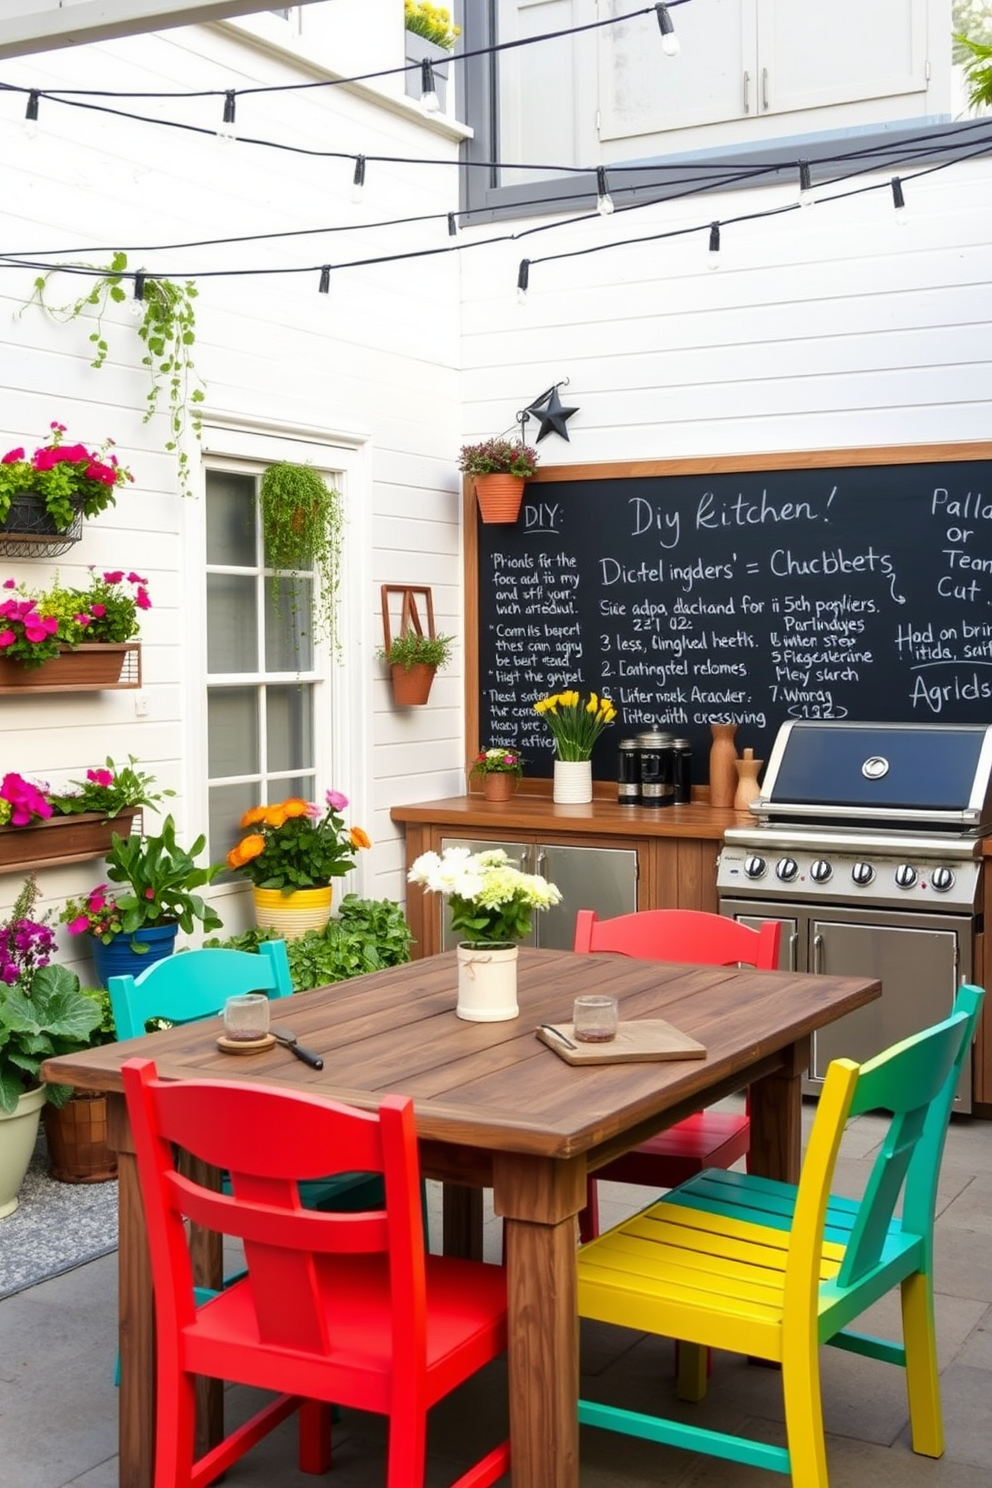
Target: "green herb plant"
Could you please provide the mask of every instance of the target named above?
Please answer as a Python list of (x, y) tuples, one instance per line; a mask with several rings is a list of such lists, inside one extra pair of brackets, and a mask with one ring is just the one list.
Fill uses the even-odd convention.
[[(176, 456), (180, 493), (190, 495), (189, 456), (184, 444), (189, 433), (199, 440), (203, 429), (199, 406), (205, 397), (195, 373), (192, 355), (196, 334), (194, 303), (198, 293), (193, 280), (180, 283), (161, 276), (143, 277), (142, 314), (136, 328), (145, 350), (140, 362), (148, 369), (150, 382), (143, 422), (148, 423), (158, 410), (162, 391), (166, 394), (170, 435), (164, 447)], [(50, 280), (58, 268), (36, 278), (31, 299), (56, 321), (67, 324), (94, 310), (96, 323), (89, 337), (95, 352), (91, 366), (101, 368), (111, 352), (103, 323), (110, 304), (122, 304), (131, 297), (136, 271), (129, 271), (127, 253), (114, 252), (109, 269), (97, 278), (89, 293), (68, 304), (54, 306), (47, 297)], [(71, 265), (75, 268), (94, 268), (90, 265)]]
[(408, 672), (415, 664), (422, 664), (436, 669), (445, 666), (450, 659), (454, 638), (441, 634), (432, 637), (412, 630), (392, 638), (389, 648), (379, 648), (378, 655), (389, 666), (399, 666)]
[[(336, 917), (321, 931), (311, 931), (286, 943), (294, 991), (303, 991), (408, 962), (413, 937), (401, 907), (392, 900), (368, 900), (349, 893), (342, 900)], [(257, 952), (261, 941), (280, 938), (277, 932), (253, 928), (232, 938), (207, 940), (204, 944)]]

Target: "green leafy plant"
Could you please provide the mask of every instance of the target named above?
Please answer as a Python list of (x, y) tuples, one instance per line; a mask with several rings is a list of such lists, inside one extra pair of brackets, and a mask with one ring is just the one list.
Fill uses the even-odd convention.
[[(179, 487), (182, 494), (189, 494), (189, 456), (184, 446), (188, 432), (199, 440), (203, 429), (199, 407), (205, 396), (194, 371), (193, 356), (196, 334), (194, 302), (199, 294), (192, 279), (180, 284), (165, 277), (142, 275), (141, 318), (135, 330), (145, 349), (140, 362), (148, 370), (150, 382), (143, 422), (148, 423), (158, 410), (163, 389), (167, 399), (170, 436), (164, 446), (177, 457)], [(68, 304), (54, 307), (46, 296), (56, 268), (37, 278), (29, 304), (36, 300), (45, 312), (60, 323), (72, 322), (91, 311), (95, 312), (95, 329), (88, 335), (95, 352), (91, 366), (101, 368), (110, 354), (103, 322), (109, 305), (127, 302), (131, 291), (123, 283), (133, 286), (138, 276), (128, 269), (128, 255), (120, 251), (113, 253), (110, 268), (98, 276), (89, 293)], [(95, 266), (74, 264), (67, 267), (87, 269)]]
[(134, 478), (112, 453), (113, 441), (107, 440), (99, 451), (90, 451), (84, 444), (64, 444), (65, 425), (52, 421), (49, 442), (35, 450), (29, 459), (23, 446), (11, 449), (0, 460), (0, 523), (7, 518), (13, 498), (20, 494), (35, 494), (43, 500), (47, 512), (60, 530), (69, 529), (78, 514), (91, 518), (115, 502), (115, 489)]
[(223, 868), (222, 863), (197, 868), (195, 860), (207, 843), (202, 833), (188, 851), (178, 845), (172, 815), (165, 817), (160, 835), (134, 834), (126, 838), (114, 833), (106, 859), (108, 880), (125, 887), (125, 893), (107, 892), (108, 885), (100, 885), (81, 900), (70, 900), (59, 916), (73, 934), (88, 932), (108, 943), (116, 933), (133, 935), (144, 927), (175, 923), (188, 935), (198, 920), (206, 931), (221, 927), (221, 918), (195, 890), (209, 884)]
[[(342, 498), (313, 467), (281, 461), (266, 468), (261, 478), (259, 499), (266, 566), (276, 571), (272, 584), (277, 597), (282, 583), (288, 581), (294, 609), (302, 609), (309, 621), (308, 628), (315, 637), (325, 636), (336, 652), (341, 651), (337, 639), (337, 614), (340, 585), (344, 518)], [(294, 576), (302, 570), (317, 573), (317, 593), (310, 582)]]
[[(367, 900), (350, 893), (342, 899), (337, 916), (322, 931), (310, 931), (286, 944), (294, 990), (299, 992), (408, 962), (413, 937), (401, 907), (393, 900)], [(213, 939), (204, 943), (256, 952), (261, 941), (280, 938), (278, 932), (253, 929), (225, 940)]]
[(958, 58), (964, 61), (964, 74), (968, 89), (968, 104), (973, 109), (992, 104), (992, 46), (957, 33), (953, 38)]
[(450, 12), (445, 8), (432, 5), (425, 0), (404, 0), (405, 26), (407, 30), (424, 38), (447, 50), (452, 49), (462, 29), (452, 24)]
[(390, 666), (399, 666), (408, 671), (416, 664), (421, 664), (434, 668), (440, 668), (446, 665), (450, 659), (454, 638), (441, 634), (433, 637), (411, 630), (392, 639), (388, 648), (379, 648), (378, 656)]
[(462, 446), (459, 461), (459, 470), (468, 475), (509, 474), (528, 479), (537, 472), (538, 456), (536, 450), (518, 441), (512, 441), (500, 436), (478, 443)]
[(139, 761), (132, 755), (125, 766), (117, 766), (112, 758), (107, 756), (104, 767), (87, 770), (85, 781), (70, 781), (70, 788), (64, 792), (47, 794), (57, 814), (65, 816), (97, 811), (108, 821), (126, 809), (158, 806), (165, 797), (175, 796), (174, 790), (153, 791), (155, 780), (153, 775), (135, 768)]
[(294, 796), (276, 804), (251, 808), (241, 817), (240, 826), (249, 830), (227, 855), (227, 867), (247, 877), (256, 887), (281, 890), (286, 895), (296, 890), (325, 886), (355, 867), (355, 851), (372, 846), (367, 833), (360, 827), (347, 828), (340, 813), (349, 803), (341, 792), (330, 790), (325, 793), (324, 808)]

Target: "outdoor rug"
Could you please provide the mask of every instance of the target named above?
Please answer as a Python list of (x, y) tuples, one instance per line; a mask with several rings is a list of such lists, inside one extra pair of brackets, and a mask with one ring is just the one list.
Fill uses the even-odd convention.
[(20, 1194), (19, 1207), (9, 1216), (0, 1220), (0, 1299), (60, 1274), (117, 1249), (117, 1181), (89, 1184), (65, 1184), (47, 1176), (47, 1152), (41, 1135)]

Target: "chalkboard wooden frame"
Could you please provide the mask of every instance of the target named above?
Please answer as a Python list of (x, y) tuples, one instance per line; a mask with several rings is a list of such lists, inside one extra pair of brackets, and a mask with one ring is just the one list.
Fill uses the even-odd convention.
[[(672, 477), (874, 466), (892, 468), (906, 465), (992, 461), (992, 441), (967, 441), (963, 442), (787, 451), (756, 454), (542, 466), (526, 487), (561, 483)], [(472, 758), (488, 741), (480, 740), (480, 619), (479, 518), (472, 480), (467, 477), (463, 484), (465, 647), (465, 705), (467, 757)], [(520, 788), (544, 794), (549, 788), (548, 780), (525, 779)], [(612, 779), (606, 787), (612, 791)]]

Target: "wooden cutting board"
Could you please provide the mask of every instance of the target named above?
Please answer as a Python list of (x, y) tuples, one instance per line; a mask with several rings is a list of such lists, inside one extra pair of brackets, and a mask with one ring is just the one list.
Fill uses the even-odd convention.
[[(642, 1062), (704, 1058), (707, 1052), (705, 1046), (686, 1035), (664, 1019), (620, 1022), (615, 1040), (602, 1043), (581, 1043), (575, 1040), (572, 1023), (539, 1026), (537, 1036), (567, 1062), (574, 1065), (602, 1064), (620, 1062)], [(556, 1038), (554, 1029), (564, 1037)], [(571, 1049), (565, 1041), (570, 1041), (575, 1047)]]

